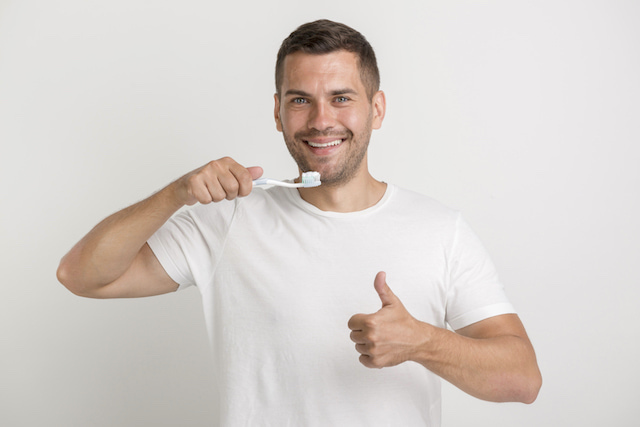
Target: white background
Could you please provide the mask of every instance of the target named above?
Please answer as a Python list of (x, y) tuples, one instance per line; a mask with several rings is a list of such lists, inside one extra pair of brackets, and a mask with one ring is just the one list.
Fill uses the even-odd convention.
[(370, 159), (374, 176), (432, 196), (461, 211), (489, 249), (536, 348), (545, 383), (534, 405), (487, 403), (470, 398), (448, 384), (444, 386), (443, 426), (637, 426), (640, 347), (639, 197), (640, 177), (640, 5), (633, 1), (322, 1), (239, 1), (231, 3), (199, 0), (89, 0), (49, 1), (23, 0), (0, 3), (0, 263), (0, 426), (204, 426), (210, 424), (212, 385), (207, 343), (198, 292), (194, 289), (167, 296), (134, 300), (98, 301), (75, 297), (55, 281), (58, 260), (89, 229), (107, 215), (141, 199), (206, 161), (228, 155), (247, 165), (262, 165), (269, 177), (292, 178), (297, 172), (272, 121), (273, 68), (280, 41), (301, 23), (323, 17), (345, 22), (364, 33), (376, 50), (389, 106), (384, 126), (373, 135)]

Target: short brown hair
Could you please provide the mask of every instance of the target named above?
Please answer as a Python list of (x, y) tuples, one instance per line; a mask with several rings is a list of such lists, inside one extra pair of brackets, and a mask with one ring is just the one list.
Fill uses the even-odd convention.
[(379, 89), (380, 83), (380, 77), (375, 54), (372, 47), (363, 35), (357, 31), (343, 24), (327, 20), (318, 20), (300, 26), (284, 40), (278, 52), (275, 73), (276, 91), (279, 97), (280, 95), (284, 71), (284, 61), (287, 55), (300, 51), (309, 54), (325, 54), (343, 50), (357, 54), (361, 79), (366, 89), (370, 100)]

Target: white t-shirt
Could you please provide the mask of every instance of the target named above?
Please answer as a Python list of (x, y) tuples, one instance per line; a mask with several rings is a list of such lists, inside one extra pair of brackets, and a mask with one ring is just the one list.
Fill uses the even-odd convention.
[(355, 313), (373, 313), (382, 306), (373, 284), (377, 271), (387, 271), (387, 283), (414, 317), (439, 327), (460, 328), (492, 316), (513, 312), (484, 248), (459, 214), (424, 196), (389, 185), (384, 196), (374, 207), (351, 213), (324, 212), (303, 200), (296, 189), (278, 187), (254, 190), (249, 197), (196, 207), (172, 217), (148, 242), (168, 274), (182, 287), (196, 285), (202, 294), (205, 318), (213, 349), (214, 367), (216, 374), (218, 422), (220, 426), (440, 426), (440, 379), (418, 363), (409, 362), (385, 369), (369, 369), (360, 364), (346, 323)]

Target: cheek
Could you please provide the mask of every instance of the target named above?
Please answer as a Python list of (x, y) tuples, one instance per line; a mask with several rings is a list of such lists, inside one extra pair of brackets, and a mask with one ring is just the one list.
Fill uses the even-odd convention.
[(362, 132), (367, 130), (367, 114), (363, 112), (357, 111), (346, 111), (337, 116), (337, 120), (340, 124), (348, 129), (353, 133), (357, 135)]
[(306, 122), (304, 116), (299, 112), (283, 111), (281, 117), (281, 122), (280, 126), (284, 128), (285, 131), (289, 131), (292, 135), (294, 131), (302, 127)]

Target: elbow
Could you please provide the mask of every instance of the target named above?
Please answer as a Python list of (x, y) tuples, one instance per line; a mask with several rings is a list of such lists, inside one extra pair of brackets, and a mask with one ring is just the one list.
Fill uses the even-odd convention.
[(537, 398), (542, 385), (542, 378), (540, 373), (537, 367), (528, 373), (524, 372), (507, 375), (502, 376), (494, 386), (489, 394), (484, 397), (479, 397), (489, 401), (498, 402), (516, 402), (526, 404), (531, 404), (535, 402)]
[(540, 390), (542, 386), (542, 376), (538, 370), (537, 374), (530, 378), (521, 396), (520, 402), (527, 404), (531, 404), (535, 402), (538, 396)]
[(536, 401), (543, 382), (542, 376), (536, 358), (533, 348), (529, 342), (529, 349), (528, 356), (521, 361), (518, 372), (513, 379), (513, 383), (515, 387), (512, 401), (527, 404), (531, 404)]
[(70, 291), (75, 294), (78, 294), (78, 290), (74, 283), (72, 279), (74, 275), (70, 272), (70, 268), (65, 261), (64, 257), (60, 263), (57, 269), (56, 274), (57, 280)]
[(81, 281), (77, 280), (78, 274), (65, 256), (61, 261), (57, 269), (56, 274), (57, 280), (66, 288), (75, 295), (84, 297), (88, 296), (86, 293), (86, 289), (82, 286)]
[(524, 375), (513, 383), (510, 394), (504, 399), (500, 399), (503, 401), (518, 402), (526, 404), (531, 404), (535, 402), (537, 398), (542, 385), (542, 378), (538, 369), (535, 369), (535, 371), (528, 375)]

